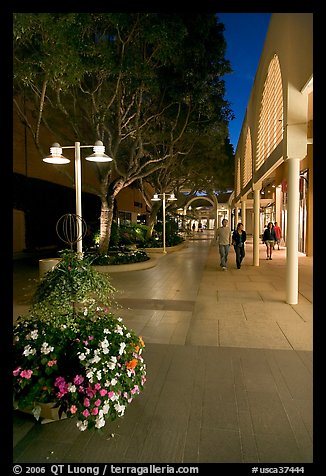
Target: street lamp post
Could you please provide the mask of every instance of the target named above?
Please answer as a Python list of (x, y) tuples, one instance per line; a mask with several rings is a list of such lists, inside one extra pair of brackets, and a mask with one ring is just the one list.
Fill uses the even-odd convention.
[(94, 152), (94, 153), (86, 158), (86, 160), (96, 162), (111, 162), (113, 159), (105, 154), (105, 148), (102, 141), (96, 141), (94, 145), (87, 145), (81, 146), (79, 141), (72, 146), (61, 146), (57, 143), (54, 143), (50, 149), (50, 156), (43, 158), (44, 162), (58, 165), (70, 163), (70, 160), (62, 155), (62, 149), (75, 149), (75, 179), (76, 201), (77, 233), (77, 252), (82, 254), (82, 211), (81, 196), (82, 192), (81, 157), (80, 149), (92, 147)]
[[(165, 255), (166, 251), (166, 215), (165, 211), (166, 201), (166, 195), (164, 191), (162, 194), (154, 194), (154, 197), (150, 200), (154, 201), (158, 201), (162, 200), (158, 197), (162, 195), (163, 201), (162, 199), (163, 211), (163, 252)], [(174, 194), (175, 193), (171, 193), (169, 199), (168, 197), (168, 201), (173, 201), (177, 200), (177, 199)]]

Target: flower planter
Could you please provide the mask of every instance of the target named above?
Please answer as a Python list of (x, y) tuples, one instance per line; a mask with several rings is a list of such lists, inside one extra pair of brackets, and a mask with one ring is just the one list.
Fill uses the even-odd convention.
[[(67, 415), (64, 413), (59, 417), (58, 407), (55, 407), (55, 403), (52, 402), (48, 403), (41, 403), (37, 402), (36, 404), (35, 402), (35, 407), (40, 407), (40, 413), (39, 417), (41, 420), (42, 418), (41, 423), (46, 423), (56, 421), (67, 418)], [(33, 412), (33, 407), (29, 407), (31, 408), (20, 409), (20, 407), (18, 410), (24, 413), (26, 413), (35, 416)]]
[(48, 271), (53, 269), (60, 261), (60, 258), (49, 258), (47, 259), (40, 259), (39, 262), (39, 277), (42, 279)]

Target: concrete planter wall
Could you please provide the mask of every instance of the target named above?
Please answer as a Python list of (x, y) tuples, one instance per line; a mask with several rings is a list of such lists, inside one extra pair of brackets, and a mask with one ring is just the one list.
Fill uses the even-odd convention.
[(148, 269), (153, 267), (157, 265), (157, 261), (155, 258), (151, 258), (148, 260), (143, 262), (126, 264), (116, 265), (95, 265), (94, 268), (98, 271), (104, 273), (109, 273), (109, 274), (117, 272), (133, 271), (140, 270)]
[[(170, 247), (166, 247), (166, 252), (169, 253), (173, 252), (178, 251), (185, 247), (187, 243), (186, 241), (183, 242), (175, 246)], [(144, 248), (144, 251), (147, 251), (145, 252), (151, 254), (158, 253), (163, 253), (163, 247), (159, 247), (161, 248)]]
[(39, 262), (39, 277), (42, 278), (43, 278), (46, 273), (50, 270), (51, 270), (60, 262), (60, 258), (49, 258), (47, 259), (40, 259)]
[[(56, 421), (67, 418), (67, 415), (63, 412), (60, 419), (59, 414), (59, 410), (57, 406), (56, 408), (54, 403), (40, 403), (38, 402), (35, 404), (41, 408), (40, 416), (41, 420), (42, 423), (46, 423)], [(19, 409), (19, 411), (32, 415), (33, 415), (33, 411), (32, 413), (33, 408), (28, 408), (24, 409)]]

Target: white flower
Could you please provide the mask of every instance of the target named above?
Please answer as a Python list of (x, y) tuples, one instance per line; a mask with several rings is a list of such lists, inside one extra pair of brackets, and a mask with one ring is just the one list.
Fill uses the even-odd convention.
[(99, 370), (96, 372), (96, 376), (98, 380), (101, 380), (102, 375), (101, 370)]
[(111, 385), (114, 386), (117, 384), (117, 379), (113, 378), (111, 381)]
[(28, 355), (32, 355), (36, 354), (36, 350), (31, 348), (31, 346), (29, 345), (24, 347), (23, 355), (28, 356)]
[(86, 356), (83, 352), (82, 354), (78, 353), (79, 355), (79, 359), (81, 360), (85, 360), (86, 358)]
[(97, 363), (102, 359), (97, 355), (96, 355), (91, 359), (88, 361), (91, 363)]
[(119, 355), (122, 355), (126, 346), (126, 345), (123, 341), (120, 345), (119, 351)]
[(32, 339), (34, 340), (37, 339), (38, 335), (38, 331), (37, 329), (32, 331), (31, 332), (31, 333), (26, 336), (26, 338), (27, 340)]
[[(104, 403), (103, 408), (103, 413), (106, 414), (109, 412), (110, 407), (109, 403)], [(109, 400), (105, 401), (108, 402), (108, 401)]]
[(54, 347), (52, 346), (48, 346), (50, 345), (46, 342), (44, 342), (41, 347), (41, 353), (45, 354), (46, 355), (53, 351), (54, 349)]
[(111, 334), (110, 330), (105, 328), (103, 331), (105, 334)]
[(91, 383), (93, 380), (93, 372), (92, 370), (88, 370), (88, 373), (87, 371), (86, 376), (89, 380)]
[(102, 349), (103, 353), (105, 354), (109, 353), (109, 345), (110, 345), (106, 337), (105, 338), (100, 344), (99, 344)]
[(76, 386), (74, 384), (68, 383), (68, 391), (72, 393), (75, 393), (76, 391)]
[(95, 427), (99, 429), (100, 428), (104, 426), (105, 426), (105, 419), (102, 417), (98, 417), (96, 418)]
[(111, 370), (113, 370), (116, 366), (117, 358), (115, 356), (111, 356), (110, 360), (111, 361), (107, 363), (108, 368)]
[(86, 420), (82, 421), (77, 421), (77, 425), (76, 423), (77, 428), (81, 431), (85, 431), (86, 430), (88, 425), (88, 421)]
[(115, 410), (122, 415), (119, 416), (123, 416), (125, 411), (125, 406), (118, 403), (117, 402), (114, 406)]
[(121, 326), (117, 325), (115, 331), (117, 333), (123, 335), (123, 328)]

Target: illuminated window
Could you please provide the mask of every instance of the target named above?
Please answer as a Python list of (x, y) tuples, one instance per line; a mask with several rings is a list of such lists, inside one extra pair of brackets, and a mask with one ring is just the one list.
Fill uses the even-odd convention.
[(245, 187), (252, 178), (252, 149), (250, 132), (249, 128), (248, 128), (245, 146), (244, 158), (243, 171), (243, 188)]
[(278, 58), (275, 54), (273, 58), (270, 62), (263, 90), (259, 120), (257, 143), (256, 169), (257, 171), (283, 139), (283, 105), (281, 72)]

